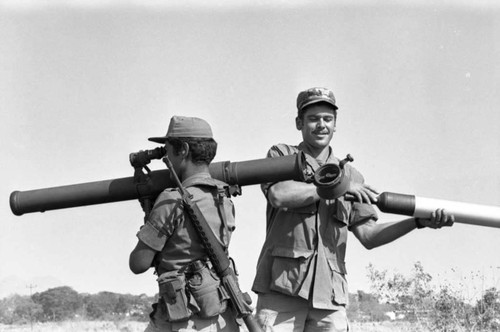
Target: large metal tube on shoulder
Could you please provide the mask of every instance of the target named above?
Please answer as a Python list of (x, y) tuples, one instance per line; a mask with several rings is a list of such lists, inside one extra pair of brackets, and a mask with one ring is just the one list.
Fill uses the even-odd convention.
[(417, 196), (388, 192), (384, 192), (379, 195), (376, 205), (382, 212), (406, 215), (415, 217), (428, 218), (436, 209), (440, 208), (444, 209), (455, 217), (455, 222), (481, 226), (500, 228), (500, 207), (494, 206), (476, 204), (445, 200), (421, 197)]
[[(131, 200), (151, 196), (156, 196), (166, 188), (175, 187), (175, 182), (170, 179), (169, 171), (165, 169), (149, 172), (149, 181), (142, 183), (137, 183), (133, 177), (129, 177), (54, 187), (25, 191), (13, 191), (10, 196), (10, 206), (13, 213), (18, 216), (26, 213), (37, 212), (74, 207)], [(305, 160), (304, 154), (300, 154), (274, 158), (266, 158), (247, 161), (235, 162), (226, 161), (212, 163), (209, 168), (212, 176), (231, 185), (237, 185), (241, 186), (289, 180), (306, 181)]]

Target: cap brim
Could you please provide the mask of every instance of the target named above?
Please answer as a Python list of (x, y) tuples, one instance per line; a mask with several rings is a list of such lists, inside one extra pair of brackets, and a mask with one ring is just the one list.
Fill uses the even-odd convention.
[(153, 142), (161, 144), (165, 144), (167, 139), (167, 137), (152, 137), (148, 138), (148, 140)]
[(317, 99), (304, 104), (303, 106), (302, 104), (301, 110), (310, 105), (318, 103), (323, 102), (327, 103), (333, 106), (336, 111), (339, 108), (336, 105), (329, 100), (327, 99)]

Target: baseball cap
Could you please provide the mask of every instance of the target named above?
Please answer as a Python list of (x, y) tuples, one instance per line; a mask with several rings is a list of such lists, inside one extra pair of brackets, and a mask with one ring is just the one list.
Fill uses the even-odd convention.
[(164, 144), (168, 138), (177, 137), (177, 138), (181, 137), (186, 138), (186, 137), (199, 138), (213, 138), (212, 130), (209, 124), (204, 120), (200, 118), (193, 117), (177, 116), (173, 116), (170, 121), (170, 123), (166, 135), (161, 137), (152, 137), (147, 140), (154, 142)]
[(297, 108), (300, 112), (304, 107), (317, 103), (324, 102), (328, 103), (333, 106), (335, 110), (337, 110), (336, 101), (333, 93), (330, 89), (322, 87), (314, 87), (309, 89), (308, 89), (299, 93), (297, 99)]

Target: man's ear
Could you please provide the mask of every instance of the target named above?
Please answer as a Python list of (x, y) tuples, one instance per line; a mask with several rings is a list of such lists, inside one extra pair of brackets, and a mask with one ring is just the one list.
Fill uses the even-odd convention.
[(303, 122), (302, 119), (301, 119), (298, 117), (297, 116), (295, 120), (296, 124), (297, 131), (298, 129), (299, 131), (302, 130), (303, 126)]
[(189, 152), (189, 144), (186, 142), (185, 141), (182, 145), (182, 150), (181, 148), (180, 153), (184, 158), (188, 156)]

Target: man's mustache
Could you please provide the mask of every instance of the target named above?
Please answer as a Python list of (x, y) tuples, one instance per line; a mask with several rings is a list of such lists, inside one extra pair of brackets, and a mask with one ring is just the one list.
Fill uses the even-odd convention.
[(328, 134), (331, 132), (328, 130), (323, 129), (321, 130), (315, 130), (311, 133), (316, 134)]

